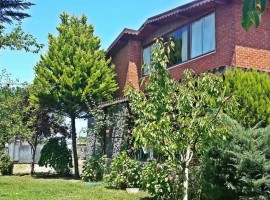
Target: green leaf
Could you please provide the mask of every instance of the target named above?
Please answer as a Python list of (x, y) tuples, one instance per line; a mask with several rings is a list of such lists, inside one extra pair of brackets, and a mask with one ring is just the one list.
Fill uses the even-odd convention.
[(259, 0), (259, 2), (260, 12), (263, 13), (265, 12), (268, 2), (268, 0)]

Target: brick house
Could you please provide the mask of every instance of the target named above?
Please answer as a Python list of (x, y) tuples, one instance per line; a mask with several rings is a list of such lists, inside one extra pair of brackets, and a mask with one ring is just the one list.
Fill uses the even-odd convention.
[(176, 45), (172, 60), (168, 69), (174, 79), (181, 79), (183, 69), (190, 68), (196, 73), (200, 73), (208, 71), (223, 71), (225, 66), (234, 66), (246, 68), (255, 68), (265, 71), (270, 71), (270, 25), (270, 13), (268, 8), (263, 17), (261, 25), (257, 29), (251, 28), (247, 33), (241, 26), (241, 12), (242, 0), (196, 0), (191, 2), (147, 19), (138, 30), (124, 29), (108, 48), (107, 57), (112, 58), (112, 62), (115, 66), (117, 76), (116, 78), (119, 88), (115, 95), (118, 100), (111, 102), (104, 102), (101, 107), (106, 108), (114, 104), (120, 104), (124, 105), (125, 100), (123, 91), (126, 85), (130, 83), (139, 88), (139, 79), (147, 75), (149, 70), (141, 68), (142, 64), (150, 62), (150, 53), (154, 38), (163, 37), (164, 39), (173, 38)]
[(264, 71), (270, 70), (270, 25), (270, 13), (268, 9), (262, 18), (262, 23), (257, 29), (251, 28), (247, 33), (241, 26), (241, 12), (242, 0), (196, 0), (192, 2), (152, 17), (148, 18), (138, 30), (124, 29), (109, 47), (107, 52), (107, 56), (112, 58), (112, 62), (115, 64), (119, 89), (114, 97), (119, 97), (123, 96), (123, 89), (130, 81), (135, 87), (139, 87), (138, 80), (145, 75), (147, 75), (141, 67), (142, 63), (150, 61), (150, 50), (154, 38), (161, 37), (166, 38), (173, 37), (180, 42), (181, 50), (180, 55), (176, 55), (174, 61), (168, 69), (175, 79), (180, 79), (183, 70), (188, 67), (199, 73), (215, 69), (224, 66), (235, 66), (247, 68), (253, 67)]

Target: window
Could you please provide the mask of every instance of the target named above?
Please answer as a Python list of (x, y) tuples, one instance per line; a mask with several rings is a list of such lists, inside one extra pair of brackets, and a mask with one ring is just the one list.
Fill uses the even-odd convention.
[(186, 61), (188, 58), (188, 26), (186, 26), (179, 29), (165, 37), (167, 39), (171, 38), (175, 45), (175, 48), (171, 51), (170, 56), (170, 61), (169, 66), (170, 66)]
[(215, 50), (215, 14), (213, 13), (211, 14), (206, 16), (196, 21), (191, 24), (191, 58), (194, 58), (212, 51)]
[[(164, 36), (165, 41), (171, 38), (175, 44), (174, 50), (171, 51), (170, 56), (170, 63), (168, 63), (168, 66), (172, 66), (207, 53), (211, 52), (215, 50), (215, 14), (214, 12), (190, 24), (180, 28), (173, 32), (169, 34)], [(151, 45), (143, 49), (143, 62), (145, 63), (145, 67), (143, 69), (143, 76), (148, 75), (151, 70), (149, 67), (149, 64), (151, 60), (151, 51), (155, 46)]]
[(150, 72), (149, 68), (149, 64), (151, 59), (151, 46), (149, 46), (143, 50), (143, 62), (145, 65), (143, 69), (143, 73), (144, 77), (145, 75), (149, 75), (149, 70)]

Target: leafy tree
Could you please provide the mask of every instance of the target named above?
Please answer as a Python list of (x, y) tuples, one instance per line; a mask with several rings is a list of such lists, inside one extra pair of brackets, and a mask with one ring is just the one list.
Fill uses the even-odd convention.
[(57, 134), (61, 134), (65, 138), (69, 136), (68, 128), (61, 119), (61, 118), (53, 113), (51, 113), (47, 110), (43, 109), (39, 107), (35, 107), (32, 105), (30, 105), (29, 98), (29, 92), (26, 88), (25, 96), (23, 98), (23, 107), (24, 111), (23, 124), (29, 129), (31, 133), (27, 135), (27, 137), (23, 138), (30, 144), (31, 148), (32, 157), (31, 170), (31, 175), (34, 175), (35, 159), (37, 147), (37, 145), (41, 143), (43, 139), (45, 139)]
[(58, 175), (63, 176), (69, 175), (70, 173), (70, 169), (72, 166), (72, 159), (71, 152), (67, 147), (66, 141), (65, 138), (50, 138), (48, 142), (46, 143), (41, 151), (41, 154), (39, 162), (38, 162), (40, 166), (44, 166), (46, 167), (48, 166), (54, 168)]
[(171, 77), (167, 69), (167, 65), (169, 61), (168, 55), (170, 55), (170, 45), (157, 42), (153, 48), (150, 65), (155, 71), (150, 73), (148, 81), (145, 84), (145, 92), (140, 91), (133, 87), (127, 90), (127, 95), (130, 101), (131, 110), (135, 117), (135, 126), (133, 130), (136, 145), (149, 146), (154, 148), (167, 156), (169, 160), (175, 160), (175, 164), (180, 160), (183, 171), (184, 180), (183, 184), (184, 190), (184, 199), (188, 199), (188, 191), (189, 169), (194, 154), (198, 151), (202, 151), (204, 146), (208, 144), (215, 138), (221, 137), (225, 130), (223, 126), (220, 110), (222, 105), (230, 98), (225, 98), (224, 94), (225, 88), (221, 77), (216, 76), (212, 74), (202, 74), (195, 77), (190, 70), (186, 70), (180, 84)]
[(202, 192), (207, 199), (213, 199), (217, 200), (222, 199), (230, 199), (234, 200), (243, 199), (270, 199), (270, 159), (269, 155), (270, 149), (269, 145), (270, 139), (270, 127), (255, 129), (253, 128), (247, 129), (236, 123), (234, 123), (233, 130), (227, 141), (217, 140), (213, 144), (209, 151), (205, 155), (200, 168), (201, 175), (203, 182)]
[(4, 23), (12, 24), (14, 22), (12, 21), (17, 21), (21, 22), (21, 20), (27, 17), (31, 16), (23, 11), (30, 8), (30, 7), (35, 4), (21, 0), (0, 0), (0, 49), (4, 49), (8, 48), (11, 50), (24, 50), (28, 52), (38, 53), (39, 51), (44, 45), (40, 44), (37, 43), (35, 38), (30, 34), (26, 33), (22, 30), (21, 23), (18, 24), (11, 32), (7, 33), (5, 31)]
[(8, 48), (11, 50), (24, 50), (27, 52), (38, 53), (40, 50), (44, 45), (42, 44), (38, 44), (36, 40), (31, 34), (27, 33), (25, 33), (22, 29), (21, 24), (20, 24), (14, 28), (11, 32), (7, 33), (5, 33), (5, 27), (1, 27), (0, 25), (0, 49), (4, 49)]
[(27, 2), (23, 0), (0, 0), (0, 22), (5, 23), (9, 23), (10, 25), (13, 21), (13, 20), (17, 21), (21, 21), (23, 19), (27, 17), (30, 17), (30, 15), (24, 12), (23, 11), (30, 8), (34, 4), (30, 2)]
[(9, 74), (7, 74), (4, 70), (0, 76), (0, 150), (3, 149), (5, 144), (18, 135), (25, 135), (29, 134), (29, 130), (23, 124), (23, 119), (24, 113), (22, 107), (23, 109), (23, 98), (22, 98), (24, 91), (22, 88), (15, 87), (14, 82), (9, 78)]
[(238, 103), (237, 107), (232, 112), (228, 112), (228, 115), (235, 119), (242, 125), (245, 127), (254, 127), (255, 125), (259, 126), (264, 127), (270, 124), (270, 82), (268, 73), (259, 72), (255, 70), (248, 71), (244, 71), (241, 69), (234, 69), (225, 73), (225, 79), (227, 91), (227, 94), (234, 93)]
[(34, 91), (31, 98), (35, 102), (42, 106), (64, 114), (71, 118), (71, 130), (73, 149), (73, 153), (75, 173), (75, 178), (79, 177), (77, 152), (76, 143), (75, 119), (82, 116), (89, 107), (93, 109), (94, 103), (112, 98), (112, 93), (117, 89), (117, 85), (114, 79), (115, 75), (114, 71), (114, 67), (110, 65), (110, 60), (105, 59), (104, 51), (100, 50), (100, 39), (93, 35), (94, 27), (87, 24), (87, 17), (82, 15), (81, 19), (64, 13), (60, 15), (61, 23), (57, 28), (59, 35), (57, 36), (49, 35), (49, 48), (47, 53), (41, 57), (41, 61), (35, 66), (36, 75), (34, 82)]
[(260, 25), (261, 21), (261, 18), (262, 14), (266, 11), (267, 3), (268, 5), (268, 0), (243, 0), (242, 9), (242, 25), (245, 29), (246, 31), (254, 24), (256, 28)]

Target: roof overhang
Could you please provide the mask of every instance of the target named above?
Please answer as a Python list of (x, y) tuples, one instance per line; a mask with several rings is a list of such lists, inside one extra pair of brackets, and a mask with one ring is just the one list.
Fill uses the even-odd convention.
[(148, 18), (138, 30), (134, 30), (125, 28), (113, 42), (109, 47), (107, 50), (107, 56), (112, 56), (117, 52), (124, 46), (126, 45), (129, 39), (142, 39), (146, 37), (163, 24), (167, 22), (171, 22), (175, 20), (177, 20), (181, 18), (188, 18), (192, 15), (201, 11), (213, 8), (215, 5), (220, 4), (227, 4), (231, 2), (233, 0), (196, 0), (187, 4), (177, 7), (173, 9), (152, 17)]

